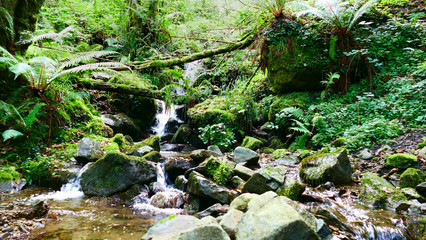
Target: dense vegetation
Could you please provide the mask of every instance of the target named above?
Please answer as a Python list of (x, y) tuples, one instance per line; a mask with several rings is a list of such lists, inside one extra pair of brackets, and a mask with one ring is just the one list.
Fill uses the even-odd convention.
[[(319, 149), (337, 144), (353, 151), (389, 140), (413, 129), (424, 129), (426, 125), (426, 43), (426, 31), (421, 3), (414, 1), (350, 1), (349, 5), (337, 0), (326, 6), (323, 1), (309, 2), (271, 1), (196, 1), (117, 1), (47, 0), (42, 6), (33, 32), (15, 32), (13, 17), (1, 3), (1, 31), (8, 36), (8, 43), (0, 48), (0, 131), (2, 138), (0, 157), (5, 178), (16, 178), (10, 169), (15, 169), (31, 181), (40, 183), (49, 169), (68, 165), (67, 159), (76, 152), (76, 142), (84, 136), (101, 141), (105, 150), (117, 149), (126, 150), (126, 144), (118, 144), (111, 138), (116, 133), (102, 122), (101, 113), (124, 113), (133, 119), (139, 132), (132, 136), (134, 141), (146, 138), (153, 123), (157, 105), (149, 96), (155, 93), (168, 103), (184, 103), (188, 111), (188, 123), (199, 139), (185, 141), (198, 145), (217, 145), (223, 150), (228, 151), (241, 144), (245, 136), (254, 136), (258, 128), (269, 134), (256, 136), (271, 148), (306, 149)], [(174, 59), (200, 52), (221, 48), (246, 39), (250, 39), (251, 47), (208, 57), (203, 60), (205, 70), (192, 84), (184, 76), (183, 65), (137, 70), (141, 64), (156, 60)], [(99, 82), (115, 86), (114, 91), (96, 91)], [(175, 97), (172, 90), (177, 85), (186, 88), (187, 94)], [(129, 94), (143, 91), (148, 94)]]

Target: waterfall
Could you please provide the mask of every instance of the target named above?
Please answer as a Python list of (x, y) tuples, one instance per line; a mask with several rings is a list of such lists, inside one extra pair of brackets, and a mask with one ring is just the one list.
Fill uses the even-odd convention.
[(81, 189), (80, 180), (81, 182), (81, 176), (83, 172), (87, 170), (87, 169), (91, 164), (92, 163), (88, 163), (82, 168), (81, 168), (73, 178), (69, 180), (69, 182), (65, 184), (61, 187), (60, 191), (53, 192), (46, 194), (44, 194), (33, 197), (33, 199), (46, 200), (48, 199), (60, 201), (71, 199), (75, 199), (84, 197), (85, 196)]
[(163, 136), (166, 134), (167, 128), (167, 124), (172, 122), (173, 121), (177, 122), (179, 124), (184, 122), (178, 118), (176, 111), (176, 105), (171, 105), (168, 109), (165, 102), (160, 100), (156, 100), (159, 107), (158, 110), (156, 117), (156, 124), (152, 127), (152, 131), (154, 135)]
[(157, 163), (157, 181), (153, 185), (153, 190), (155, 193), (151, 198), (147, 198), (144, 193), (134, 198), (133, 209), (137, 211), (148, 212), (157, 212), (171, 214), (175, 214), (180, 213), (184, 210), (182, 208), (186, 201), (187, 194), (177, 189), (173, 188), (173, 185), (167, 184), (167, 175), (164, 167), (165, 163)]

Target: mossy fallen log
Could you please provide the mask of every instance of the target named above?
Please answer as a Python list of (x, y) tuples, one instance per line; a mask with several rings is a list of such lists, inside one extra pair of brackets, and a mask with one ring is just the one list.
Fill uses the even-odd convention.
[(113, 84), (105, 82), (101, 80), (80, 79), (77, 83), (78, 86), (81, 87), (93, 90), (97, 90), (104, 91), (119, 93), (128, 94), (132, 94), (132, 95), (163, 100), (166, 95), (165, 91), (148, 89), (146, 88), (133, 87), (125, 84)]
[(243, 49), (251, 45), (253, 41), (253, 38), (248, 36), (248, 37), (243, 38), (243, 40), (239, 42), (231, 44), (225, 47), (215, 49), (211, 49), (201, 52), (193, 54), (186, 56), (170, 59), (164, 60), (157, 60), (151, 61), (135, 62), (131, 63), (131, 68), (137, 70), (143, 70), (153, 68), (160, 68), (173, 66), (182, 64), (206, 58), (225, 53), (234, 51), (239, 49)]

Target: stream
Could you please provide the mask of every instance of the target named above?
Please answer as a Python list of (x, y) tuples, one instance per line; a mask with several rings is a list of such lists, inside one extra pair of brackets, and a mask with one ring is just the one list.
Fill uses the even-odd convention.
[[(159, 162), (157, 166), (157, 179), (151, 188), (154, 192), (150, 197), (145, 190), (135, 197), (130, 198), (120, 195), (115, 195), (111, 197), (87, 197), (81, 190), (80, 181), (82, 173), (89, 167), (90, 163), (84, 167), (76, 166), (71, 170), (77, 173), (67, 184), (63, 185), (60, 191), (52, 191), (41, 188), (28, 188), (16, 194), (0, 196), (1, 200), (6, 202), (42, 200), (46, 201), (51, 208), (44, 227), (31, 232), (32, 239), (111, 239), (116, 240), (141, 239), (150, 227), (161, 219), (174, 214), (186, 214), (183, 207), (188, 198), (187, 193), (175, 189), (169, 180), (164, 167), (164, 162)], [(374, 210), (358, 203), (357, 194), (352, 193), (359, 193), (359, 185), (340, 188), (330, 187), (325, 189), (307, 188), (304, 194), (310, 198), (303, 202), (305, 207), (320, 216), (334, 222), (330, 227), (334, 232), (337, 239), (345, 239), (397, 240), (411, 239), (406, 234), (402, 216), (392, 211)], [(162, 136), (168, 133), (168, 126), (172, 122), (179, 124), (184, 122), (178, 117), (177, 110), (183, 106), (168, 106), (162, 101), (158, 101), (159, 108), (156, 118), (156, 124), (152, 128), (152, 134)], [(200, 70), (201, 61), (198, 61), (185, 66), (186, 71), (185, 76), (192, 83), (196, 80), (197, 74)], [(180, 152), (173, 150), (177, 147), (163, 142), (160, 153), (167, 158), (176, 157)], [(298, 180), (298, 171), (299, 165), (289, 165), (287, 179)], [(270, 160), (272, 156), (262, 156), (266, 162)], [(176, 89), (177, 93), (181, 93), (182, 89)], [(270, 164), (281, 164), (276, 161)]]

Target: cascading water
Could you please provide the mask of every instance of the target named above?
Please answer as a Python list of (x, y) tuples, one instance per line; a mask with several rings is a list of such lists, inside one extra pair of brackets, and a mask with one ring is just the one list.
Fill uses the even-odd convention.
[(60, 191), (53, 192), (46, 194), (40, 195), (33, 197), (35, 199), (44, 200), (48, 199), (60, 201), (71, 199), (75, 199), (84, 197), (85, 196), (81, 189), (81, 187), (80, 182), (82, 173), (91, 165), (91, 163), (87, 163), (84, 167), (80, 169), (74, 177), (67, 183), (62, 186)]
[(167, 177), (164, 166), (164, 163), (157, 163), (157, 181), (153, 185), (153, 191), (156, 193), (148, 199), (144, 193), (134, 198), (134, 202), (133, 206), (134, 210), (139, 211), (157, 212), (170, 214), (174, 214), (182, 212), (183, 210), (182, 208), (185, 203), (187, 195), (183, 192), (172, 187), (174, 186), (167, 183)]

